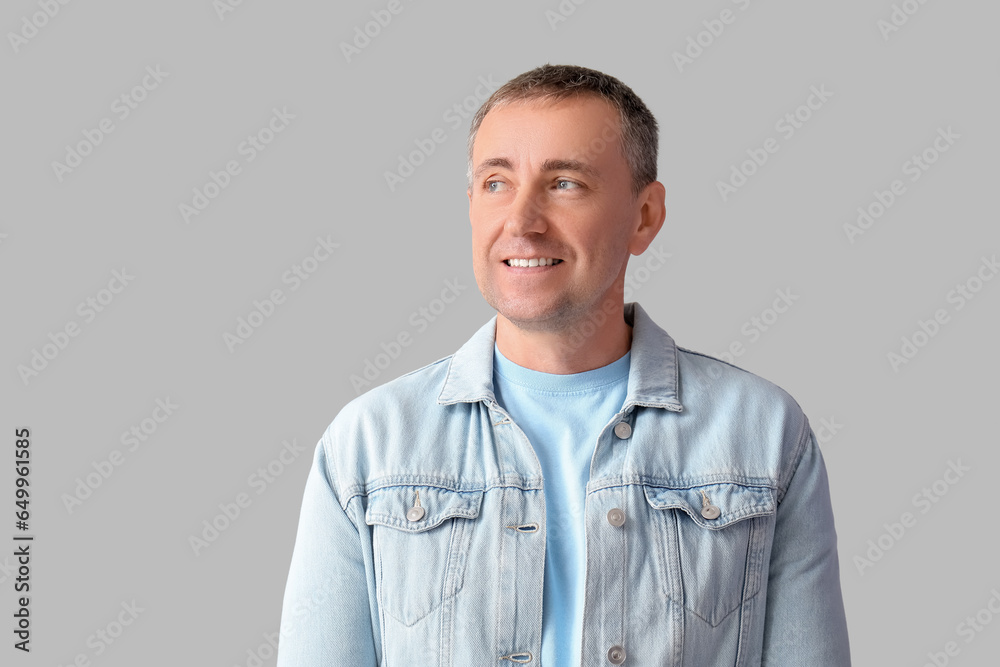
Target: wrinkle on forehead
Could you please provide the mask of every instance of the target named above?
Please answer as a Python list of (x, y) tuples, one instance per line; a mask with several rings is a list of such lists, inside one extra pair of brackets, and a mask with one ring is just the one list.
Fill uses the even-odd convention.
[[(596, 167), (579, 160), (571, 159), (546, 159), (541, 166), (541, 172), (552, 172), (561, 171), (576, 172), (597, 178), (601, 172)], [(514, 170), (514, 165), (510, 159), (503, 157), (486, 158), (475, 171), (474, 176), (478, 178), (481, 173), (492, 168)]]

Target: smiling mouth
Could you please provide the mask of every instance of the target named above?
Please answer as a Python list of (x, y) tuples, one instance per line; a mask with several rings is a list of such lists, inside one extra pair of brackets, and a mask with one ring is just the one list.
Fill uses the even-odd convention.
[(548, 266), (552, 266), (560, 263), (564, 260), (551, 258), (533, 258), (527, 259), (517, 258), (505, 259), (504, 262), (507, 266), (525, 268), (529, 267)]

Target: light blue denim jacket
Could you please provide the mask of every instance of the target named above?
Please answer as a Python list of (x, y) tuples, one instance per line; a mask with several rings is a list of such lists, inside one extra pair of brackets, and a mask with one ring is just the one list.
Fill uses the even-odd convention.
[[(802, 410), (784, 391), (746, 371), (679, 347), (637, 304), (628, 303), (624, 313), (633, 330), (627, 397), (621, 410), (607, 424), (595, 442), (585, 507), (586, 559), (583, 665), (841, 667), (850, 661), (827, 476), (819, 448)], [(546, 515), (541, 470), (530, 442), (496, 401), (491, 386), (495, 317), (454, 354), (366, 393), (346, 405), (321, 438), (306, 485), (299, 526), (284, 599), (278, 657), (278, 667), (539, 665), (546, 525), (561, 518)]]

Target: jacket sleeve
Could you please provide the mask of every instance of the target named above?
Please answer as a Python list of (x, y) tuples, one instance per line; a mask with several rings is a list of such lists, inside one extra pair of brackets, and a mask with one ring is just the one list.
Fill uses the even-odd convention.
[(371, 545), (360, 502), (356, 497), (344, 511), (335, 489), (335, 473), (325, 447), (331, 445), (327, 433), (317, 446), (305, 488), (297, 534), (283, 601), (277, 667), (339, 667), (344, 665), (376, 667), (377, 661), (369, 580), (371, 571)]
[(783, 497), (779, 497), (774, 538), (769, 566), (762, 664), (774, 667), (805, 665), (812, 667), (850, 667), (850, 653), (846, 621), (841, 590), (836, 536), (827, 475), (822, 456), (812, 431), (806, 426), (800, 456)]

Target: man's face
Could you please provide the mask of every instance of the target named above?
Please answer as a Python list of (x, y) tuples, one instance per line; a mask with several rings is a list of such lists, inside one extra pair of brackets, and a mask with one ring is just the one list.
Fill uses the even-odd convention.
[[(642, 225), (645, 196), (633, 197), (631, 171), (622, 154), (618, 113), (600, 97), (585, 95), (554, 103), (542, 101), (521, 102), (489, 111), (478, 130), (473, 149), (473, 178), (469, 192), (474, 270), (477, 282), (487, 302), (515, 325), (526, 330), (562, 331), (602, 308), (608, 300), (622, 302), (622, 284), (628, 256), (645, 250), (659, 226), (651, 232)], [(526, 268), (511, 260), (532, 260)]]

